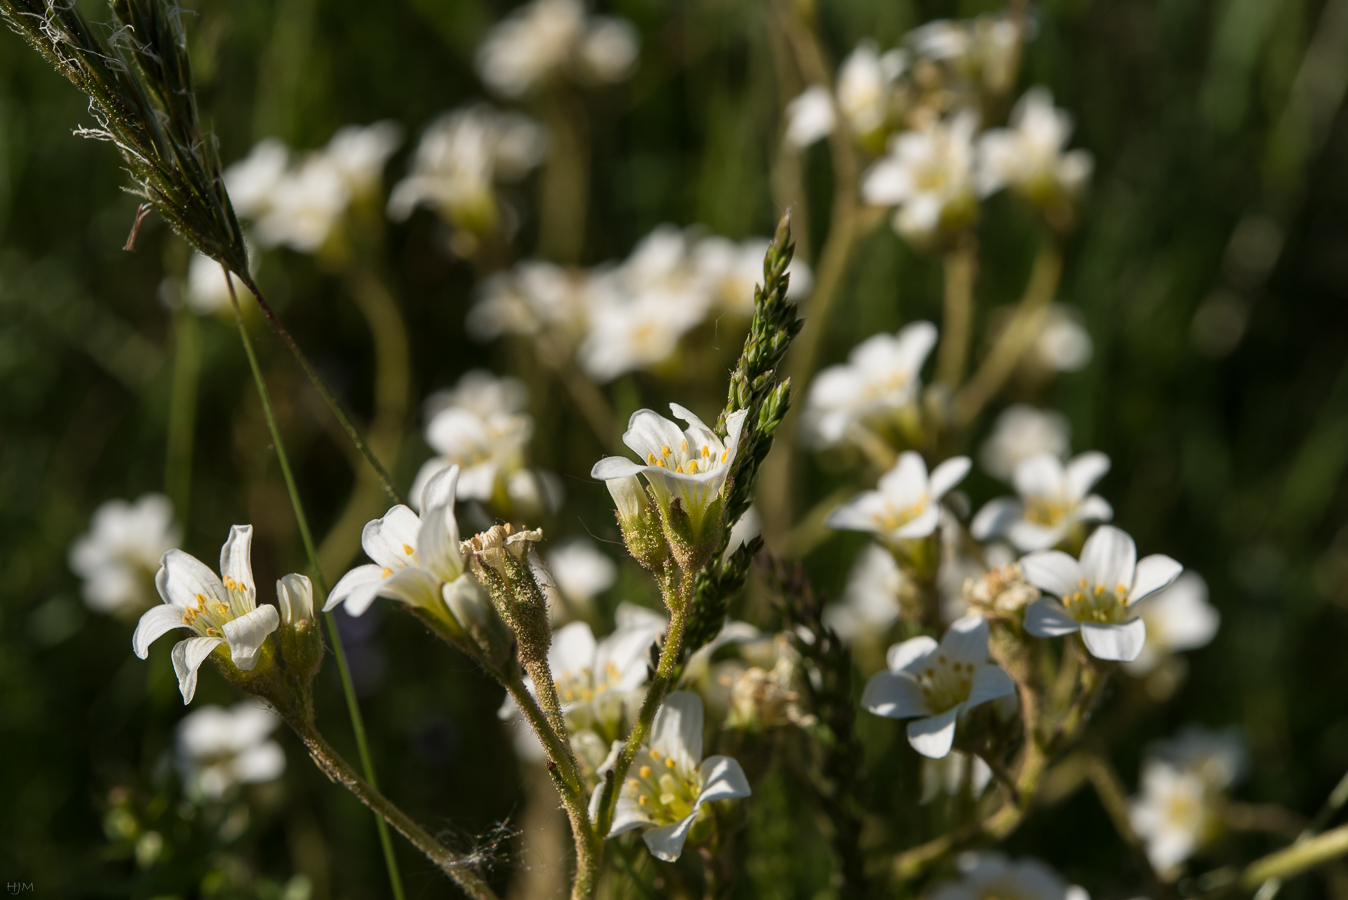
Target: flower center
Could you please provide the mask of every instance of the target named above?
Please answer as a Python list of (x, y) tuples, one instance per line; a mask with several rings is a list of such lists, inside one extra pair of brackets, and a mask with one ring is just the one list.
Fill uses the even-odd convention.
[(247, 600), (246, 591), (241, 584), (226, 576), (224, 580), (231, 601), (227, 603), (200, 593), (196, 594), (196, 606), (185, 609), (182, 622), (204, 637), (224, 637), (222, 626), (251, 610), (245, 604)]
[(636, 792), (638, 805), (658, 825), (673, 824), (685, 818), (691, 813), (701, 790), (701, 779), (697, 771), (679, 765), (672, 757), (664, 756), (655, 748), (648, 748), (639, 753), (632, 771), (636, 774), (628, 779), (627, 786)]
[(915, 676), (930, 710), (934, 714), (945, 712), (968, 699), (976, 666), (972, 663), (950, 662), (944, 654), (938, 656), (934, 664), (929, 665)]
[(1073, 504), (1060, 497), (1042, 496), (1030, 497), (1026, 502), (1024, 518), (1028, 522), (1039, 525), (1051, 527), (1060, 523), (1072, 510)]
[(1126, 614), (1128, 603), (1128, 586), (1119, 583), (1112, 589), (1100, 584), (1090, 585), (1086, 579), (1082, 578), (1076, 591), (1062, 599), (1065, 607), (1076, 621), (1108, 624), (1122, 622)]
[(648, 453), (647, 460), (648, 465), (666, 468), (681, 474), (697, 474), (715, 470), (725, 463), (728, 457), (728, 449), (723, 449), (717, 454), (709, 445), (691, 446), (685, 437), (677, 448), (672, 448), (668, 445), (662, 446), (658, 457), (654, 452)]
[(899, 508), (891, 504), (887, 504), (885, 513), (880, 517), (880, 523), (886, 530), (894, 531), (921, 515), (926, 509), (929, 503), (929, 497), (924, 493), (917, 502), (907, 507)]

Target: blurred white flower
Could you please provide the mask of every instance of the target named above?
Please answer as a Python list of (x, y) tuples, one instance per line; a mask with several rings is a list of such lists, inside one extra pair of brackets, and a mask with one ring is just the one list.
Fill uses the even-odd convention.
[(1089, 490), (1109, 471), (1110, 461), (1105, 454), (1093, 451), (1078, 455), (1065, 465), (1056, 455), (1041, 454), (1021, 461), (1015, 469), (1013, 483), (1020, 498), (998, 498), (986, 504), (972, 520), (970, 532), (980, 542), (1004, 536), (1021, 551), (1045, 550), (1059, 544), (1080, 524), (1109, 521), (1114, 513), (1110, 504)]
[[(999, 95), (1009, 90), (1019, 56), (1020, 30), (1015, 19), (1006, 12), (964, 20), (939, 20), (927, 23), (909, 33), (905, 39), (919, 57), (938, 62), (979, 90), (987, 90)], [(1033, 22), (1027, 22), (1026, 32), (1030, 31)]]
[(908, 583), (893, 555), (881, 545), (872, 543), (863, 549), (852, 566), (841, 602), (826, 607), (824, 611), (824, 623), (831, 628), (845, 641), (881, 640), (901, 615), (901, 597), (908, 588)]
[(824, 138), (833, 131), (836, 121), (836, 115), (831, 94), (827, 88), (821, 85), (812, 85), (788, 103), (785, 110), (786, 122), (785, 139), (788, 144), (798, 148), (807, 147)]
[(875, 42), (868, 39), (860, 42), (839, 67), (836, 88), (837, 106), (854, 133), (862, 138), (882, 130), (893, 115), (892, 103), (895, 84), (906, 68), (907, 60), (904, 51), (895, 49), (881, 55)]
[(285, 755), (280, 745), (268, 736), (282, 721), (275, 713), (253, 701), (247, 701), (228, 709), (212, 705), (203, 707), (185, 716), (175, 729), (175, 761), (188, 791), (212, 800), (220, 799), (236, 785), (268, 782), (279, 778), (285, 770)]
[(843, 444), (856, 428), (878, 427), (917, 401), (921, 386), (920, 370), (937, 341), (937, 330), (930, 322), (921, 321), (908, 324), (895, 335), (875, 334), (853, 348), (846, 363), (827, 367), (818, 373), (809, 387), (802, 416), (802, 436), (812, 447), (823, 448)]
[[(640, 828), (644, 840), (653, 856), (670, 863), (677, 860), (704, 803), (751, 796), (751, 788), (740, 764), (726, 755), (702, 758), (704, 713), (699, 695), (678, 690), (667, 695), (652, 724), (650, 734), (620, 790), (610, 837)], [(596, 787), (591, 804), (593, 817), (603, 786)]]
[(1140, 655), (1124, 667), (1133, 675), (1144, 675), (1156, 669), (1169, 655), (1206, 646), (1216, 636), (1220, 623), (1220, 613), (1208, 602), (1208, 587), (1201, 575), (1187, 570), (1168, 587), (1143, 600), (1136, 609), (1145, 623), (1148, 639)]
[(929, 900), (988, 900), (995, 897), (1004, 900), (1089, 900), (1089, 894), (1081, 887), (1067, 884), (1054, 870), (1032, 857), (1013, 860), (995, 850), (963, 853), (957, 860), (960, 876), (959, 880), (940, 885), (930, 896)]
[(610, 557), (600, 552), (591, 540), (577, 537), (562, 543), (547, 553), (546, 560), (555, 586), (568, 606), (584, 610), (591, 607), (595, 597), (612, 587), (616, 579), (617, 565)]
[(954, 457), (941, 463), (928, 475), (927, 466), (921, 455), (913, 451), (904, 451), (893, 467), (880, 478), (877, 490), (863, 492), (828, 515), (826, 523), (829, 528), (870, 532), (888, 541), (906, 540), (924, 538), (934, 533), (939, 523), (940, 500), (968, 474), (971, 464), (967, 456)]
[[(753, 238), (737, 243), (722, 237), (710, 236), (700, 239), (693, 249), (695, 263), (710, 293), (715, 307), (747, 318), (753, 315), (755, 288), (762, 284), (764, 258), (771, 244), (769, 238)], [(808, 294), (813, 284), (813, 274), (808, 264), (794, 258), (786, 271), (790, 278), (786, 296), (788, 300), (797, 301)]]
[(1054, 107), (1051, 93), (1046, 88), (1036, 87), (1026, 92), (1011, 112), (1009, 128), (987, 130), (980, 138), (978, 176), (981, 191), (986, 195), (1007, 187), (1037, 203), (1047, 203), (1059, 198), (1073, 196), (1079, 192), (1091, 174), (1093, 162), (1089, 153), (1083, 150), (1064, 151), (1072, 131), (1072, 117), (1065, 111)]
[(943, 229), (951, 232), (960, 230), (977, 218), (980, 189), (974, 177), (974, 136), (978, 122), (978, 115), (965, 109), (943, 120), (934, 120), (915, 130), (900, 132), (890, 138), (887, 155), (869, 168), (863, 176), (861, 188), (862, 197), (868, 204), (897, 208), (892, 221), (895, 230), (907, 239), (920, 244), (927, 243)]
[(922, 793), (919, 799), (920, 804), (929, 804), (940, 795), (957, 796), (967, 785), (971, 797), (978, 798), (991, 781), (993, 774), (987, 763), (979, 757), (952, 750), (947, 756), (937, 759), (923, 757), (921, 771)]
[(257, 604), (251, 564), (252, 525), (234, 526), (220, 553), (220, 577), (193, 556), (174, 548), (165, 553), (154, 581), (163, 603), (144, 612), (133, 635), (133, 650), (139, 658), (146, 659), (150, 644), (165, 633), (184, 627), (196, 634), (174, 645), (172, 659), (185, 705), (194, 697), (199, 667), (221, 643), (228, 646), (233, 664), (244, 672), (255, 668), (263, 643), (281, 622), (277, 606)]
[(962, 617), (951, 625), (939, 644), (932, 637), (922, 636), (891, 646), (888, 655), (888, 671), (879, 673), (869, 680), (863, 693), (862, 706), (874, 714), (894, 719), (914, 719), (907, 727), (908, 741), (918, 753), (930, 758), (941, 758), (950, 753), (959, 719), (969, 710), (985, 703), (1014, 695), (1015, 684), (1004, 670), (988, 661), (988, 623), (980, 615)]
[(1050, 304), (1039, 335), (1032, 346), (1027, 361), (1053, 372), (1073, 372), (1082, 370), (1091, 360), (1093, 353), (1093, 342), (1081, 319), (1081, 314), (1076, 308), (1063, 304)]
[(1207, 789), (1202, 779), (1194, 772), (1158, 759), (1145, 762), (1141, 777), (1141, 796), (1131, 800), (1130, 820), (1134, 830), (1144, 843), (1148, 858), (1153, 866), (1162, 873), (1171, 872), (1193, 854), (1205, 837), (1217, 827), (1217, 817), (1211, 806)]
[(517, 181), (542, 162), (549, 147), (546, 132), (536, 123), (520, 114), (500, 111), (480, 102), (442, 115), (427, 126), (416, 149), (410, 173), (392, 189), (388, 206), (389, 215), (396, 220), (406, 219), (417, 206), (428, 205), (455, 227), (479, 234), (495, 229), (501, 222), (501, 211), (495, 195), (495, 183)]
[(301, 253), (314, 253), (323, 246), (350, 204), (350, 191), (341, 171), (322, 153), (314, 153), (306, 156), (295, 169), (289, 172), (273, 187), (267, 208), (257, 219), (257, 240), (263, 246), (287, 246)]
[(469, 312), (466, 324), (470, 336), (479, 341), (488, 341), (506, 334), (536, 335), (544, 331), (577, 340), (586, 328), (592, 303), (590, 274), (580, 270), (570, 270), (544, 261), (524, 260), (509, 270), (492, 275), (480, 285), (478, 299)]
[(198, 315), (210, 315), (232, 309), (232, 301), (229, 284), (233, 284), (234, 294), (242, 304), (251, 300), (252, 295), (237, 276), (230, 272), (226, 282), (226, 272), (219, 263), (197, 252), (193, 252), (189, 263), (184, 298), (189, 308)]
[(1057, 637), (1080, 631), (1085, 647), (1099, 659), (1128, 662), (1138, 658), (1146, 639), (1146, 628), (1135, 607), (1145, 597), (1171, 584), (1183, 570), (1180, 564), (1166, 555), (1154, 554), (1137, 561), (1134, 540), (1122, 530), (1103, 524), (1085, 541), (1079, 561), (1060, 551), (1041, 551), (1026, 556), (1019, 562), (1026, 580), (1053, 597), (1040, 598), (1026, 610), (1025, 630), (1036, 637)]
[(166, 496), (151, 493), (143, 496), (133, 503), (114, 499), (101, 504), (93, 514), (89, 530), (72, 543), (69, 554), (69, 567), (84, 581), (82, 589), (86, 605), (98, 612), (123, 615), (138, 613), (152, 605), (155, 597), (154, 576), (164, 555), (181, 541), (181, 530), (174, 524), (172, 504)]
[(431, 478), (422, 495), (425, 506), (421, 517), (404, 505), (393, 506), (383, 517), (367, 523), (362, 533), (362, 547), (373, 563), (359, 566), (346, 573), (330, 591), (322, 611), (329, 612), (341, 604), (349, 615), (359, 617), (381, 596), (443, 616), (447, 613), (457, 622), (478, 620), (477, 607), (487, 601), (481, 589), (466, 567), (453, 505), (459, 468), (452, 466)]
[(1248, 764), (1247, 752), (1241, 731), (1237, 728), (1213, 730), (1194, 725), (1183, 727), (1175, 737), (1150, 744), (1146, 749), (1149, 756), (1196, 773), (1211, 791), (1221, 791), (1229, 788), (1245, 775)]
[(636, 61), (640, 42), (635, 29), (625, 20), (602, 17), (587, 17), (584, 5), (578, 0), (534, 0), (515, 11), (489, 31), (477, 51), (477, 69), (483, 81), (495, 92), (510, 99), (521, 97), (564, 74), (595, 83), (611, 83), (629, 77)]
[(988, 473), (1004, 481), (1010, 480), (1020, 463), (1031, 457), (1042, 455), (1065, 458), (1070, 448), (1070, 426), (1065, 416), (1055, 410), (1043, 410), (1023, 404), (1015, 404), (1002, 411), (994, 424), (992, 433), (982, 446), (979, 461)]
[(402, 144), (402, 127), (395, 122), (386, 120), (363, 126), (350, 125), (340, 128), (332, 137), (323, 153), (326, 160), (334, 167), (352, 196), (358, 198), (376, 194), (381, 187), (383, 171), (390, 156)]
[(533, 420), (524, 410), (528, 398), (524, 385), (515, 378), (498, 378), (485, 370), (472, 370), (464, 375), (454, 388), (438, 392), (426, 400), (425, 407), (428, 422), (425, 434), (426, 441), (437, 454), (422, 465), (408, 495), (413, 508), (421, 508), (423, 489), (437, 473), (457, 464), (461, 471), (457, 488), (457, 499), (489, 501), (500, 491), (508, 491), (508, 480), (514, 473), (524, 470), (526, 447), (533, 433)]
[(244, 219), (254, 219), (265, 213), (269, 208), (275, 191), (286, 173), (289, 163), (289, 150), (283, 142), (274, 138), (267, 138), (255, 145), (248, 156), (225, 169), (223, 173), (223, 179), (236, 215)]

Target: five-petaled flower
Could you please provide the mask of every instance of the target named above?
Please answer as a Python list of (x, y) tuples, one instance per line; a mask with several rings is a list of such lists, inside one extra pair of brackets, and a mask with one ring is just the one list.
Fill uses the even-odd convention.
[(384, 517), (367, 523), (362, 535), (362, 547), (374, 563), (360, 566), (347, 573), (333, 588), (323, 609), (326, 613), (342, 603), (350, 615), (361, 616), (378, 596), (428, 610), (442, 618), (447, 610), (456, 622), (464, 618), (461, 606), (476, 606), (484, 602), (479, 585), (466, 570), (453, 506), (459, 472), (457, 464), (436, 474), (426, 486), (422, 497), (423, 513), (421, 517), (402, 504), (392, 508)]
[(1137, 561), (1135, 543), (1127, 533), (1107, 524), (1098, 528), (1084, 544), (1079, 561), (1060, 551), (1042, 551), (1025, 556), (1020, 563), (1027, 581), (1058, 599), (1047, 597), (1039, 599), (1026, 610), (1025, 629), (1037, 637), (1057, 637), (1079, 631), (1089, 652), (1099, 659), (1130, 662), (1141, 653), (1146, 637), (1146, 626), (1134, 607), (1138, 601), (1174, 582), (1183, 567), (1170, 557), (1156, 553)]
[(170, 630), (187, 627), (196, 634), (175, 644), (171, 657), (185, 704), (194, 697), (198, 668), (218, 646), (227, 644), (234, 667), (246, 672), (255, 668), (265, 640), (280, 624), (278, 609), (271, 605), (258, 606), (250, 560), (252, 525), (234, 526), (221, 552), (220, 577), (191, 555), (175, 548), (165, 553), (154, 582), (164, 603), (143, 614), (132, 637), (135, 655), (145, 660), (151, 643)]
[(1087, 452), (1077, 456), (1065, 465), (1056, 455), (1040, 454), (1024, 460), (1015, 467), (1014, 484), (1020, 499), (1001, 498), (991, 501), (980, 510), (971, 524), (972, 536), (981, 541), (1004, 536), (1021, 551), (1044, 550), (1055, 546), (1069, 536), (1074, 528), (1084, 523), (1107, 522), (1113, 517), (1112, 506), (1099, 495), (1089, 493), (1094, 484), (1108, 472), (1110, 465), (1109, 457), (1100, 452)]
[(908, 741), (917, 752), (929, 758), (942, 758), (951, 751), (959, 718), (974, 707), (1015, 695), (1015, 684), (1003, 669), (988, 661), (988, 623), (980, 616), (969, 614), (953, 623), (939, 643), (929, 636), (919, 636), (891, 647), (888, 656), (888, 670), (872, 676), (863, 693), (862, 706), (874, 714), (895, 719), (915, 719), (907, 727)]
[[(670, 693), (655, 716), (647, 743), (640, 749), (619, 794), (610, 836), (643, 828), (643, 839), (654, 856), (669, 863), (678, 859), (705, 803), (751, 796), (750, 784), (738, 761), (719, 754), (702, 760), (704, 715), (702, 701), (696, 693), (682, 691)], [(596, 815), (602, 784), (593, 792), (591, 815)]]
[(921, 455), (913, 451), (905, 451), (900, 456), (894, 467), (879, 479), (877, 490), (863, 492), (830, 514), (825, 524), (834, 529), (872, 532), (889, 541), (927, 538), (935, 532), (939, 523), (940, 499), (965, 477), (971, 466), (969, 458), (964, 456), (954, 457), (938, 465), (930, 474)]

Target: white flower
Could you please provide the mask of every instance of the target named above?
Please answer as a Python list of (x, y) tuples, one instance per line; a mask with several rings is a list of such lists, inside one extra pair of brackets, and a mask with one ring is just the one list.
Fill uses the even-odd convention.
[(1025, 459), (1043, 454), (1063, 459), (1070, 450), (1070, 426), (1065, 416), (1053, 410), (1042, 410), (1023, 404), (1015, 404), (1002, 411), (994, 424), (992, 433), (982, 446), (979, 461), (988, 473), (1001, 480), (1010, 480), (1018, 465)]
[(916, 719), (907, 726), (908, 741), (916, 751), (929, 758), (942, 758), (951, 751), (958, 720), (971, 708), (1015, 694), (1015, 684), (1004, 670), (988, 661), (988, 624), (981, 616), (969, 615), (952, 624), (939, 644), (929, 636), (917, 637), (891, 647), (888, 654), (888, 671), (876, 674), (868, 681), (862, 697), (862, 706), (874, 714), (894, 719)]
[(1220, 625), (1220, 614), (1208, 601), (1208, 589), (1203, 577), (1192, 571), (1185, 571), (1168, 587), (1143, 600), (1136, 610), (1145, 623), (1148, 639), (1141, 654), (1126, 666), (1130, 674), (1141, 675), (1152, 672), (1168, 654), (1200, 648), (1211, 642)]
[[(1005, 12), (994, 15), (982, 15), (973, 19), (960, 21), (940, 20), (930, 22), (910, 32), (905, 38), (918, 56), (940, 62), (961, 77), (999, 93), (1008, 89), (1019, 58), (1018, 48), (1022, 38), (1017, 21)], [(1034, 35), (1025, 34), (1026, 40)]]
[(333, 135), (323, 153), (325, 160), (334, 167), (352, 196), (361, 197), (377, 193), (381, 185), (383, 170), (389, 158), (402, 142), (402, 127), (395, 122), (386, 120), (363, 126), (350, 125), (342, 127)]
[(864, 39), (840, 65), (835, 89), (838, 107), (854, 133), (863, 137), (881, 130), (891, 117), (892, 96), (895, 84), (906, 68), (907, 60), (903, 50), (893, 50), (880, 54), (874, 41)]
[(967, 783), (971, 798), (978, 798), (991, 781), (993, 774), (986, 762), (979, 757), (952, 750), (948, 755), (939, 759), (923, 758), (921, 771), (922, 793), (918, 803), (927, 805), (942, 794), (957, 796)]
[(1081, 313), (1073, 307), (1063, 304), (1055, 303), (1050, 305), (1040, 332), (1030, 350), (1028, 362), (1053, 372), (1073, 372), (1081, 370), (1089, 363), (1093, 353), (1093, 342), (1081, 321)]
[(737, 521), (732, 525), (722, 560), (727, 561), (739, 548), (762, 534), (762, 523), (761, 516), (756, 507), (750, 505), (741, 515)]
[(266, 638), (279, 626), (280, 618), (276, 606), (257, 604), (250, 559), (252, 525), (234, 526), (220, 554), (220, 578), (199, 560), (176, 548), (165, 553), (154, 582), (164, 603), (143, 613), (133, 636), (133, 649), (138, 657), (145, 660), (151, 643), (167, 632), (186, 627), (196, 634), (175, 644), (171, 657), (185, 703), (190, 703), (195, 691), (198, 668), (221, 643), (228, 646), (233, 664), (243, 672), (254, 669)]
[(723, 486), (736, 457), (741, 432), (747, 411), (739, 410), (726, 419), (727, 436), (724, 442), (692, 412), (677, 404), (671, 404), (672, 413), (687, 424), (686, 430), (649, 409), (639, 410), (633, 414), (622, 440), (646, 463), (642, 465), (622, 457), (606, 457), (594, 465), (590, 476), (607, 482), (641, 474), (652, 488), (661, 510), (667, 515), (672, 498), (677, 497), (691, 520), (694, 533), (701, 533), (704, 517), (720, 497)]
[(1000, 900), (1089, 900), (1089, 896), (1083, 888), (1065, 883), (1061, 877), (1044, 863), (1032, 858), (1013, 860), (998, 852), (983, 851), (962, 854), (957, 862), (961, 875), (959, 880), (942, 885), (930, 895), (930, 900), (987, 900), (994, 897)]
[(262, 246), (287, 246), (301, 253), (314, 253), (324, 245), (349, 206), (350, 193), (341, 171), (321, 153), (307, 155), (297, 168), (288, 173), (272, 188), (268, 208), (257, 220), (257, 239)]
[(882, 638), (898, 619), (901, 613), (900, 597), (908, 588), (907, 581), (892, 553), (878, 544), (869, 544), (858, 556), (852, 568), (840, 603), (827, 606), (824, 611), (824, 623), (831, 628), (844, 640), (850, 642), (861, 640)]
[(863, 198), (868, 204), (897, 208), (893, 221), (894, 229), (907, 239), (920, 243), (928, 241), (943, 226), (954, 231), (971, 222), (977, 213), (978, 189), (974, 176), (974, 146), (972, 142), (978, 119), (974, 112), (962, 111), (945, 120), (935, 120), (916, 130), (901, 132), (890, 138), (887, 156), (875, 164), (864, 174), (861, 189)]
[(1100, 452), (1088, 452), (1078, 455), (1065, 465), (1056, 455), (1041, 454), (1022, 461), (1016, 466), (1013, 482), (1020, 499), (1001, 498), (991, 501), (980, 510), (970, 525), (973, 538), (982, 541), (1004, 536), (1021, 551), (1044, 550), (1060, 544), (1078, 524), (1109, 521), (1113, 515), (1111, 504), (1089, 490), (1109, 471), (1110, 459)]
[(253, 297), (241, 280), (231, 272), (226, 282), (226, 272), (218, 262), (197, 252), (193, 252), (188, 268), (185, 297), (188, 307), (197, 315), (209, 315), (232, 309), (233, 301), (229, 288), (232, 283), (235, 297), (243, 304)]
[(422, 508), (425, 487), (435, 475), (451, 466), (461, 469), (456, 492), (459, 500), (491, 501), (499, 490), (506, 490), (510, 475), (523, 470), (525, 450), (533, 432), (533, 420), (523, 409), (528, 399), (524, 385), (515, 378), (499, 378), (484, 370), (472, 370), (464, 375), (454, 388), (434, 394), (426, 402), (428, 417), (425, 439), (437, 455), (423, 464), (409, 493), (413, 508)]
[(707, 306), (701, 295), (691, 303), (672, 302), (656, 294), (641, 295), (635, 298), (606, 292), (599, 295), (591, 311), (590, 330), (579, 350), (580, 361), (587, 374), (601, 383), (606, 383), (624, 373), (648, 369), (671, 358), (684, 335), (703, 320)]
[(586, 80), (602, 83), (619, 81), (630, 74), (636, 60), (639, 43), (635, 29), (625, 20), (601, 17), (587, 19), (584, 6), (579, 0), (533, 0), (493, 27), (478, 49), (477, 69), (484, 82), (498, 94), (512, 98), (524, 96), (557, 76), (569, 73)]
[(1238, 728), (1231, 728), (1215, 731), (1198, 726), (1185, 726), (1174, 738), (1153, 743), (1146, 748), (1148, 755), (1196, 773), (1210, 791), (1221, 791), (1230, 787), (1245, 774), (1248, 762), (1244, 741)]
[(270, 782), (280, 777), (285, 769), (285, 755), (280, 745), (268, 737), (281, 721), (278, 715), (254, 702), (243, 702), (230, 709), (212, 705), (203, 707), (187, 715), (178, 723), (175, 733), (175, 761), (189, 791), (200, 794), (210, 799), (221, 799), (234, 785)]
[(1153, 866), (1162, 873), (1172, 870), (1192, 855), (1204, 838), (1215, 827), (1215, 814), (1210, 804), (1208, 790), (1201, 777), (1195, 772), (1159, 759), (1151, 759), (1144, 764), (1141, 779), (1141, 796), (1131, 801), (1130, 821), (1135, 832), (1143, 840), (1148, 858)]
[(589, 273), (569, 270), (545, 261), (526, 260), (516, 264), (510, 271), (495, 274), (484, 281), (479, 290), (479, 298), (470, 311), (466, 323), (469, 335), (480, 341), (492, 340), (504, 334), (536, 335), (543, 331), (576, 340), (585, 329), (592, 300)]
[(921, 455), (913, 451), (904, 451), (893, 467), (880, 478), (877, 490), (864, 492), (831, 513), (826, 521), (828, 528), (872, 532), (889, 541), (925, 538), (933, 534), (939, 523), (940, 500), (965, 477), (971, 466), (969, 457), (954, 457), (938, 465), (930, 474)]
[(617, 567), (611, 558), (598, 550), (592, 541), (582, 538), (576, 538), (559, 545), (547, 554), (548, 569), (552, 575), (555, 586), (567, 601), (582, 608), (590, 606), (594, 598), (610, 588), (616, 580)]
[(422, 495), (425, 514), (421, 517), (402, 504), (392, 507), (385, 516), (367, 523), (362, 534), (362, 547), (373, 562), (350, 570), (332, 589), (322, 611), (329, 612), (341, 603), (351, 616), (361, 616), (378, 596), (392, 599), (442, 615), (446, 610), (458, 620), (455, 607), (480, 602), (482, 590), (466, 571), (453, 501), (460, 469), (453, 465), (429, 480)]
[(254, 219), (265, 213), (270, 206), (273, 194), (283, 178), (289, 165), (289, 150), (283, 142), (274, 138), (267, 138), (255, 145), (248, 156), (225, 169), (223, 177), (234, 210), (239, 218)]
[(1146, 639), (1146, 626), (1134, 607), (1137, 602), (1174, 582), (1183, 567), (1168, 556), (1157, 554), (1137, 560), (1134, 540), (1118, 528), (1103, 524), (1085, 541), (1079, 561), (1060, 551), (1040, 551), (1024, 557), (1020, 563), (1027, 582), (1060, 599), (1040, 598), (1026, 610), (1025, 629), (1037, 637), (1058, 637), (1080, 631), (1086, 647), (1096, 658), (1127, 662), (1138, 658)]
[(422, 134), (409, 174), (393, 188), (388, 205), (389, 216), (399, 220), (407, 218), (417, 206), (428, 205), (457, 227), (479, 231), (494, 229), (500, 216), (494, 193), (494, 182), (518, 180), (539, 164), (547, 154), (547, 135), (540, 125), (519, 114), (498, 111), (485, 103), (450, 111), (433, 121)]
[(1054, 107), (1051, 93), (1046, 88), (1036, 87), (1026, 92), (1011, 112), (1009, 128), (988, 130), (980, 137), (978, 177), (981, 191), (986, 194), (1008, 187), (1036, 202), (1046, 202), (1062, 195), (1073, 195), (1079, 191), (1091, 174), (1093, 163), (1090, 154), (1083, 150), (1064, 152), (1072, 130), (1071, 115)]
[[(763, 281), (764, 258), (772, 243), (768, 238), (751, 238), (737, 244), (723, 237), (709, 236), (700, 240), (693, 249), (694, 261), (715, 305), (721, 309), (747, 318), (753, 315), (755, 287)], [(794, 258), (787, 270), (789, 281), (786, 296), (788, 300), (797, 301), (808, 294), (812, 285), (812, 273), (808, 265)]]
[(809, 387), (802, 419), (803, 436), (815, 448), (836, 446), (847, 440), (853, 429), (876, 427), (916, 401), (921, 387), (920, 370), (937, 341), (937, 329), (930, 322), (920, 321), (907, 325), (894, 335), (877, 333), (852, 349), (846, 363), (828, 367), (819, 372)]
[[(702, 760), (704, 712), (701, 699), (695, 693), (678, 691), (669, 694), (654, 719), (646, 745), (638, 753), (628, 778), (620, 789), (610, 836), (641, 828), (643, 839), (654, 856), (669, 863), (678, 860), (690, 831), (705, 803), (751, 796), (751, 788), (740, 764), (730, 757), (718, 755)], [(592, 808), (602, 792), (602, 785), (595, 790)]]
[(138, 613), (153, 602), (153, 577), (164, 554), (181, 542), (181, 533), (173, 521), (173, 508), (168, 498), (160, 494), (146, 494), (133, 504), (120, 500), (105, 501), (93, 514), (89, 530), (72, 543), (69, 555), (70, 568), (84, 581), (83, 594), (86, 604), (96, 611), (112, 614)]
[(836, 116), (831, 95), (828, 89), (821, 85), (812, 85), (787, 104), (785, 111), (787, 122), (784, 138), (788, 144), (798, 148), (807, 147), (831, 133), (835, 126)]

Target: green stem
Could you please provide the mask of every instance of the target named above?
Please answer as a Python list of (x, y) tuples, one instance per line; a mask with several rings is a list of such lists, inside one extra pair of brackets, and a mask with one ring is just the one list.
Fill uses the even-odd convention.
[(1267, 882), (1284, 880), (1348, 853), (1348, 824), (1276, 852), (1253, 863), (1245, 869), (1240, 878), (1240, 886), (1248, 891)]
[(401, 504), (405, 502), (394, 485), (392, 479), (320, 376), (271, 308), (250, 276), (236, 272), (236, 276), (248, 287), (266, 316), (271, 326), (282, 339), (344, 430), (377, 474), (384, 489), (395, 503)]
[(188, 519), (200, 359), (199, 330), (196, 315), (184, 305), (176, 311), (174, 319), (174, 358), (167, 438), (165, 474), (165, 491), (172, 502), (178, 520), (185, 523)]
[(972, 332), (974, 282), (977, 265), (976, 243), (970, 234), (961, 236), (957, 245), (945, 255), (943, 262), (944, 270), (944, 309), (940, 344), (938, 348), (936, 376), (937, 381), (953, 391), (962, 380)]
[[(318, 562), (317, 552), (284, 446), (266, 384), (227, 272), (226, 275), (236, 312), (236, 321), (288, 491), (300, 533), (320, 596), (327, 596), (326, 582)], [(363, 769), (369, 786), (378, 790), (363, 723), (340, 636), (333, 615), (325, 614), (340, 672)], [(377, 814), (376, 823), (395, 900), (403, 900), (404, 895), (390, 836), (383, 818)]]

